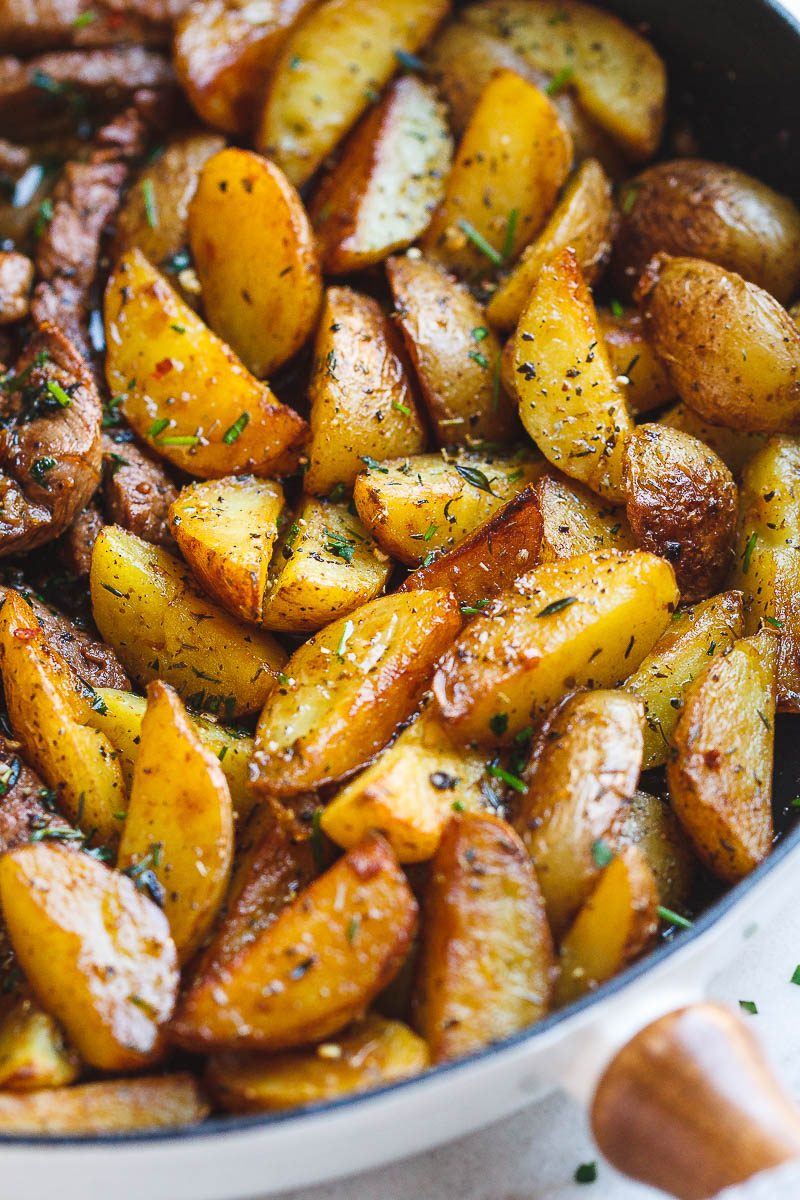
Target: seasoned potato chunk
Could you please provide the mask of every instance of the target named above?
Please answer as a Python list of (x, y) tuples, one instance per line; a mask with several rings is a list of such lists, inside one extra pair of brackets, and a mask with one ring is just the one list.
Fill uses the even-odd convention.
[(268, 634), (244, 627), (198, 591), (186, 566), (168, 552), (114, 526), (106, 526), (95, 541), (90, 579), (93, 616), (103, 638), (113, 646), (133, 677), (142, 685), (159, 677), (172, 684), (190, 706), (230, 719), (256, 711), (265, 701), (287, 656), (283, 650)]
[[(674, 398), (675, 392), (664, 366), (654, 353), (645, 337), (641, 316), (635, 308), (617, 308), (616, 303), (613, 310), (600, 308), (597, 313), (601, 331), (613, 372), (618, 382), (623, 380), (626, 402), (635, 413), (643, 413), (661, 407)], [(705, 441), (700, 434), (694, 433)], [(691, 433), (696, 431), (687, 429)]]
[(554, 473), (547, 473), (536, 485), (537, 498), (542, 518), (541, 562), (549, 562), (607, 548), (619, 550), (634, 549), (636, 544), (623, 509), (604, 501), (575, 481)]
[(456, 599), (447, 591), (441, 589), (427, 592), (413, 592), (378, 598), (315, 634), (296, 651), (285, 668), (285, 678), (266, 703), (257, 728), (252, 780), (258, 791), (279, 795), (297, 794), (343, 778), (365, 763), (388, 742), (400, 723), (410, 716), (437, 660), (457, 634), (461, 623)]
[(0, 1091), (30, 1092), (45, 1088), (58, 1088), (73, 1083), (80, 1075), (80, 1061), (67, 1042), (58, 1024), (29, 997), (22, 997), (0, 1020)]
[(124, 1132), (144, 1129), (178, 1127), (198, 1123), (208, 1115), (210, 1108), (193, 1076), (188, 1073), (112, 1080), (84, 1084), (70, 1088), (46, 1089), (24, 1096), (0, 1096), (0, 1132), (20, 1134), (94, 1134)]
[(331, 1036), (363, 1013), (374, 996), (393, 978), (407, 954), (416, 924), (417, 904), (404, 875), (384, 840), (373, 834), (349, 852), (286, 907), (275, 920), (229, 962), (187, 990), (171, 1025), (176, 1042), (191, 1049), (248, 1047), (272, 1050), (291, 1048)]
[(663, 799), (637, 790), (628, 808), (616, 841), (617, 845), (634, 844), (642, 851), (655, 878), (661, 904), (674, 912), (684, 910), (690, 898), (697, 865), (685, 834), (670, 807)]
[(45, 1009), (58, 1019), (85, 1062), (102, 1070), (132, 1070), (157, 1060), (162, 1053), (162, 1026), (172, 1013), (178, 984), (176, 953), (164, 914), (126, 876), (110, 870), (94, 858), (42, 843), (15, 848), (0, 859), (0, 900), (12, 945), (30, 985)]
[(415, 990), (415, 1024), (429, 1045), (433, 1063), (457, 1058), (521, 1030), (546, 1014), (550, 1004), (554, 974), (552, 939), (533, 867), (517, 835), (503, 820), (488, 814), (467, 814), (451, 819), (434, 860), (425, 896), (425, 916)]
[(688, 690), (673, 737), (675, 752), (667, 761), (667, 776), (673, 807), (698, 856), (713, 873), (730, 882), (737, 882), (767, 856), (773, 839), (771, 802), (778, 637), (767, 628), (752, 637), (739, 640), (726, 657), (714, 659)]
[[(443, 718), (462, 737), (490, 743), (507, 742), (545, 714), (571, 687), (602, 687), (616, 684), (649, 653), (679, 602), (672, 569), (667, 562), (645, 552), (608, 550), (543, 565), (520, 577), (513, 588), (504, 592), (468, 625), (439, 665), (432, 685)], [(507, 716), (501, 735), (493, 718), (502, 711)]]
[(749, 460), (766, 442), (767, 434), (755, 433), (740, 429), (734, 429), (707, 421), (682, 401), (678, 401), (659, 418), (661, 424), (690, 434), (710, 447), (725, 463), (736, 479), (740, 479), (745, 466)]

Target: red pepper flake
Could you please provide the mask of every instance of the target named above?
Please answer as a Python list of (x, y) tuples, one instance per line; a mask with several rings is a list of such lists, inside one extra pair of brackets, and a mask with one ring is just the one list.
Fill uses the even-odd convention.
[(18, 628), (13, 631), (13, 636), (20, 640), (29, 641), (38, 636), (42, 631), (38, 628)]
[(160, 379), (167, 375), (173, 368), (173, 363), (171, 359), (167, 357), (157, 363), (153, 372), (153, 378)]

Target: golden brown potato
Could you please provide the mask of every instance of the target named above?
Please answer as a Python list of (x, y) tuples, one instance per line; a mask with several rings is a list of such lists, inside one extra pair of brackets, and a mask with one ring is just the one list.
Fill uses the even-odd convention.
[(193, 1076), (187, 1073), (112, 1080), (89, 1083), (70, 1088), (46, 1089), (23, 1096), (0, 1095), (0, 1132), (18, 1134), (98, 1134), (184, 1126), (201, 1122), (209, 1113), (210, 1108)]
[(195, 194), (189, 206), (188, 229), (193, 261), (202, 286), (203, 309), (209, 325), (236, 353), (254, 375), (262, 379), (298, 352), (315, 326), (322, 295), (321, 275), (311, 227), (300, 197), (276, 165), (247, 150), (228, 148), (213, 156), (202, 169)]
[(623, 476), (628, 520), (640, 547), (662, 556), (672, 562), (682, 599), (691, 602), (707, 597), (721, 587), (730, 568), (736, 525), (738, 492), (731, 473), (714, 451), (691, 435), (654, 423), (637, 425), (625, 444)]
[(278, 526), (284, 503), (283, 488), (276, 482), (245, 476), (196, 483), (183, 489), (169, 508), (170, 529), (177, 544), (199, 582), (227, 611), (245, 621), (259, 623), (273, 547), (278, 535)]
[(664, 363), (677, 394), (705, 420), (748, 432), (788, 432), (800, 428), (800, 329), (777, 301), (756, 285), (716, 265), (689, 258), (673, 258), (661, 254), (652, 261), (637, 290), (646, 336)]
[(189, 989), (182, 999), (171, 1027), (174, 1040), (189, 1049), (250, 1047), (269, 1051), (291, 1048), (331, 1036), (363, 1013), (374, 996), (393, 978), (407, 954), (416, 925), (417, 905), (404, 875), (384, 840), (373, 834), (349, 852), (286, 907), (275, 920), (229, 962)]
[(324, 496), (338, 484), (350, 489), (365, 460), (389, 458), (405, 453), (413, 454), (425, 449), (426, 435), (404, 359), (400, 354), (399, 337), (375, 299), (342, 287), (330, 287), (326, 293), (316, 340), (313, 372), (309, 387), (311, 436), (308, 451), (309, 465), (304, 477), (306, 491)]
[(637, 669), (626, 681), (625, 688), (640, 698), (645, 706), (645, 743), (643, 769), (651, 769), (667, 762), (674, 731), (687, 689), (714, 656), (724, 656), (744, 633), (744, 618), (741, 592), (729, 591), (707, 599), (692, 607), (678, 609), (661, 637)]
[(744, 468), (749, 459), (764, 445), (767, 438), (766, 434), (748, 432), (741, 429), (734, 429), (707, 421), (682, 401), (678, 401), (658, 419), (661, 424), (690, 434), (706, 444), (722, 459), (736, 479), (740, 479)]
[(489, 81), (468, 123), (446, 181), (445, 196), (420, 243), (424, 252), (461, 276), (474, 280), (484, 278), (492, 267), (514, 260), (525, 245), (542, 230), (572, 163), (572, 140), (558, 113), (546, 94), (513, 72), (503, 70)]
[(626, 402), (635, 413), (644, 413), (662, 406), (674, 398), (675, 392), (664, 367), (645, 338), (640, 314), (634, 309), (615, 310), (599, 308), (597, 312), (600, 327), (612, 369), (618, 381), (623, 380)]
[(672, 739), (675, 751), (667, 761), (667, 777), (672, 805), (699, 858), (714, 874), (732, 883), (747, 875), (770, 851), (773, 833), (771, 804), (778, 637), (767, 628), (752, 637), (739, 640), (725, 657), (714, 659), (690, 686)]
[(432, 563), (437, 553), (451, 549), (473, 532), (540, 475), (546, 465), (542, 459), (524, 451), (505, 456), (491, 451), (479, 452), (455, 451), (451, 454), (417, 455), (391, 461), (370, 463), (356, 479), (354, 501), (361, 520), (385, 552), (409, 566)]
[(567, 247), (572, 247), (587, 284), (594, 285), (602, 274), (609, 257), (614, 226), (614, 212), (611, 183), (599, 162), (591, 158), (584, 161), (570, 181), (546, 225), (537, 238), (526, 246), (518, 263), (493, 295), (487, 307), (487, 316), (491, 324), (501, 330), (510, 331), (515, 327), (544, 266), (558, 253)]
[(126, 876), (111, 870), (91, 856), (44, 843), (19, 847), (0, 858), (0, 901), (13, 948), (29, 983), (43, 1007), (60, 1022), (84, 1061), (102, 1070), (133, 1070), (158, 1060), (162, 1052), (162, 1026), (172, 1013), (178, 985), (177, 958), (165, 915)]
[(345, 274), (381, 261), (389, 254), (412, 243), (423, 233), (444, 193), (444, 181), (450, 168), (453, 146), (443, 106), (432, 86), (409, 74), (393, 82), (382, 101), (366, 115), (349, 138), (337, 163), (323, 179), (308, 210), (316, 234), (321, 263), (326, 274)]
[(306, 433), (306, 424), (293, 410), (277, 401), (267, 386), (254, 378), (226, 345), (189, 308), (136, 248), (122, 256), (110, 276), (105, 294), (106, 374), (111, 392), (124, 398), (121, 407), (133, 429), (155, 452), (189, 474), (205, 478), (251, 472), (274, 475), (291, 469)]
[(514, 404), (507, 398), (499, 376), (500, 341), (487, 326), (484, 311), (465, 286), (435, 264), (419, 257), (389, 258), (386, 268), (397, 317), (439, 445), (447, 446), (489, 439), (494, 443), (511, 440), (519, 428)]
[(454, 817), (446, 829), (432, 867), (425, 896), (421, 951), (417, 971), (414, 1001), (415, 1025), (428, 1043), (433, 1063), (455, 1059), (521, 1030), (548, 1013), (554, 977), (553, 945), (535, 872), (519, 838), (507, 823), (490, 814), (469, 814)]
[(529, 485), (456, 546), (410, 574), (398, 590), (427, 590), (438, 587), (447, 588), (456, 596), (463, 608), (473, 609), (472, 615), (486, 605), (488, 600), (513, 584), (515, 580), (538, 562), (542, 538), (543, 522), (535, 485)]
[(521, 419), (531, 437), (551, 463), (608, 499), (617, 502), (623, 501), (622, 471), (624, 443), (633, 426), (624, 397), (616, 383), (599, 327), (592, 297), (581, 274), (574, 252), (568, 247), (542, 268), (536, 285), (521, 316), (514, 339), (514, 360)]
[(413, 53), (425, 44), (449, 9), (449, 0), (385, 0), (377, 6), (372, 0), (326, 0), (304, 16), (285, 43), (273, 70), (256, 137), (256, 148), (272, 158), (298, 188), (308, 180), (398, 69), (398, 53)]
[(385, 746), (399, 725), (410, 716), (438, 658), (454, 639), (461, 625), (457, 601), (447, 590), (439, 590), (382, 596), (316, 633), (293, 654), (278, 687), (267, 702), (259, 720), (251, 779), (258, 792), (279, 795), (297, 794), (346, 777)]
[(685, 158), (653, 165), (627, 183), (621, 192), (621, 225), (615, 242), (613, 270), (617, 285), (630, 295), (652, 256), (659, 252), (702, 259), (737, 273), (767, 291), (784, 304), (793, 298), (800, 287), (800, 212), (791, 200), (734, 167), (702, 160)]
[(233, 855), (233, 813), (229, 788), (218, 758), (204, 746), (175, 691), (160, 681), (149, 685), (147, 708), (141, 725), (141, 738), (118, 859), (119, 867), (136, 879), (149, 870), (158, 882), (162, 904), (180, 960), (186, 963), (201, 943), (223, 901), (230, 874)]
[(658, 890), (660, 904), (675, 912), (680, 912), (685, 909), (690, 899), (695, 875), (696, 862), (689, 847), (688, 841), (668, 803), (658, 797), (637, 790), (628, 807), (616, 841), (616, 845), (634, 844), (642, 851), (654, 876)]
[(80, 1073), (80, 1061), (72, 1048), (68, 1045), (58, 1024), (29, 997), (25, 996), (18, 1000), (0, 1020), (0, 1091), (30, 1092), (45, 1088), (59, 1088), (75, 1082)]
[(604, 864), (603, 847), (615, 841), (636, 790), (642, 763), (644, 710), (641, 702), (621, 691), (600, 690), (570, 696), (551, 713), (536, 738), (526, 776), (528, 788), (517, 809), (516, 823), (535, 866), (551, 929), (558, 940), (593, 888)]
[(540, 558), (541, 562), (550, 562), (604, 549), (625, 550), (636, 548), (636, 544), (623, 509), (604, 501), (575, 481), (555, 473), (547, 473), (536, 484), (537, 499), (542, 518), (542, 536)]
[(187, 567), (171, 554), (115, 526), (105, 526), (95, 542), (90, 580), (93, 617), (104, 639), (115, 648), (131, 675), (142, 685), (159, 677), (172, 685), (191, 707), (231, 720), (258, 710), (267, 698), (286, 659), (286, 653), (268, 633), (244, 627), (198, 591)]
[[(571, 688), (613, 686), (636, 668), (658, 639), (679, 599), (672, 569), (666, 561), (641, 551), (620, 552), (607, 550), (543, 565), (518, 579), (513, 589), (506, 590), (466, 627), (452, 649), (441, 658), (432, 685), (442, 716), (458, 736), (491, 744), (508, 743), (532, 722), (540, 719)], [(498, 714), (506, 716), (499, 734)]]
[(568, 1004), (617, 974), (653, 945), (657, 934), (659, 894), (655, 878), (644, 854), (638, 846), (630, 845), (621, 849), (603, 872), (595, 889), (578, 914), (561, 945), (555, 1002), (558, 1007)]
[(466, 7), (462, 18), (474, 28), (506, 39), (512, 48), (535, 67), (548, 73), (556, 82), (574, 87), (579, 103), (589, 116), (619, 143), (627, 155), (640, 161), (651, 157), (659, 143), (663, 126), (666, 91), (666, 73), (664, 64), (651, 45), (618, 18), (593, 5), (574, 0), (489, 0)]

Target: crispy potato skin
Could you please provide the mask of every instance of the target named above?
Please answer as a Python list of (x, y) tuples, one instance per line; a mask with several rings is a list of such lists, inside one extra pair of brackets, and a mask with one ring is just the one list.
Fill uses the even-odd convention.
[(641, 307), (646, 336), (665, 365), (677, 394), (705, 420), (739, 430), (767, 433), (800, 430), (800, 329), (777, 301), (764, 290), (731, 271), (697, 259), (655, 256), (638, 286), (636, 295)]
[(723, 460), (737, 481), (741, 479), (745, 466), (755, 453), (763, 447), (767, 439), (766, 434), (731, 428), (707, 421), (682, 401), (678, 401), (659, 418), (659, 423), (690, 434), (706, 444)]
[(623, 509), (603, 500), (574, 480), (555, 472), (547, 472), (536, 484), (537, 500), (542, 517), (541, 562), (550, 562), (604, 549), (625, 550), (637, 548)]
[(236, 957), (185, 993), (171, 1026), (174, 1040), (189, 1049), (221, 1048), (288, 1049), (328, 1037), (362, 1014), (374, 996), (394, 977), (409, 949), (416, 925), (417, 905), (405, 877), (384, 839), (371, 834), (313, 883)]
[(494, 815), (473, 813), (454, 817), (446, 829), (432, 867), (425, 896), (421, 951), (415, 984), (414, 1007), (415, 1024), (429, 1046), (433, 1063), (452, 1060), (519, 1031), (545, 1015), (549, 1009), (554, 975), (553, 945), (535, 872), (519, 838), (510, 826)]
[(616, 285), (630, 295), (652, 256), (659, 252), (702, 259), (736, 273), (759, 286), (785, 305), (800, 289), (800, 212), (794, 203), (751, 176), (732, 167), (699, 159), (682, 159), (652, 165), (625, 185), (621, 198), (621, 223), (614, 245), (613, 275)]
[(163, 913), (124, 875), (114, 872), (87, 855), (72, 853), (58, 846), (42, 843), (18, 848), (0, 858), (0, 901), (15, 953), (41, 1005), (60, 1021), (84, 1061), (102, 1070), (133, 1070), (158, 1060), (163, 1052), (162, 1026), (172, 1013), (178, 985), (176, 952)]
[(195, 1078), (189, 1072), (177, 1074), (93, 1082), (69, 1088), (45, 1089), (23, 1096), (0, 1095), (0, 1132), (20, 1134), (92, 1134), (122, 1132), (141, 1129), (178, 1127), (198, 1123), (208, 1116), (210, 1109)]
[(640, 701), (620, 691), (600, 690), (570, 696), (551, 713), (538, 735), (526, 773), (527, 789), (517, 810), (516, 823), (535, 866), (552, 931), (558, 939), (592, 889), (601, 871), (592, 852), (598, 840), (613, 841), (625, 817), (637, 786), (642, 761), (644, 708)]
[(673, 738), (675, 753), (667, 761), (667, 780), (674, 810), (701, 861), (716, 875), (732, 884), (745, 876), (770, 852), (773, 831), (771, 803), (778, 638), (766, 628), (753, 637), (740, 639), (726, 657), (713, 661), (689, 688)]
[(651, 423), (637, 426), (625, 442), (623, 474), (628, 520), (640, 547), (667, 558), (673, 565), (682, 600), (692, 602), (704, 598), (719, 590), (729, 572), (736, 527), (738, 492), (731, 473), (714, 451), (689, 434)]
[(636, 413), (641, 414), (663, 406), (675, 398), (675, 392), (664, 367), (654, 353), (644, 335), (641, 314), (634, 308), (625, 308), (619, 316), (609, 309), (599, 308), (597, 313), (601, 331), (612, 369), (618, 380), (623, 377), (625, 394), (628, 405)]
[(660, 904), (674, 911), (684, 911), (690, 899), (697, 865), (689, 845), (687, 838), (668, 803), (660, 798), (638, 790), (628, 807), (616, 840), (617, 845), (633, 844), (641, 850), (649, 865), (657, 885)]

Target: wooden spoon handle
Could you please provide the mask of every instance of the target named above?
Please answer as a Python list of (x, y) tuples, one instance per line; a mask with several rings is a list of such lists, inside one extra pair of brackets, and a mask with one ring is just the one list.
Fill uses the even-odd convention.
[(594, 1136), (601, 1151), (619, 1171), (684, 1200), (705, 1200), (726, 1187), (742, 1182), (759, 1172), (800, 1156), (800, 1110), (772, 1073), (757, 1042), (743, 1020), (721, 1005), (706, 1002), (672, 1012), (644, 1028), (617, 1054), (603, 1074), (593, 1100), (591, 1114)]

